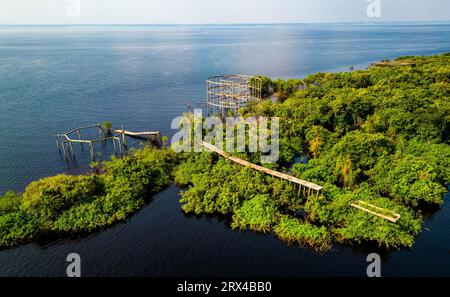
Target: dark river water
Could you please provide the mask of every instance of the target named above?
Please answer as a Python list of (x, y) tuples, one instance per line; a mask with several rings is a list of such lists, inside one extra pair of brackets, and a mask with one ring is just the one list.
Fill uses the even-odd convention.
[[(0, 195), (8, 190), (21, 191), (33, 180), (63, 172), (78, 173), (87, 171), (88, 154), (78, 155), (77, 163), (68, 164), (59, 157), (53, 134), (82, 125), (110, 121), (116, 126), (123, 124), (130, 130), (159, 130), (168, 135), (172, 134), (170, 123), (174, 117), (205, 100), (204, 82), (209, 76), (233, 73), (257, 74), (277, 78), (301, 77), (319, 71), (343, 71), (350, 67), (363, 68), (371, 62), (406, 55), (429, 55), (450, 51), (450, 24), (431, 24), (337, 25), (190, 26), (16, 27), (0, 26)], [(367, 254), (375, 251), (383, 255), (382, 276), (450, 276), (450, 217), (449, 194), (442, 209), (427, 217), (423, 230), (412, 249), (386, 252), (374, 247), (334, 247), (329, 253), (321, 254), (295, 246), (288, 246), (272, 236), (231, 230), (227, 221), (216, 217), (185, 216), (180, 209), (178, 188), (172, 186), (154, 197), (148, 205), (125, 222), (88, 236), (43, 243), (35, 243), (0, 251), (0, 276), (65, 276), (66, 256), (70, 253), (79, 253), (82, 260), (82, 275), (87, 276), (294, 276), (365, 275)], [(96, 150), (104, 156), (111, 154), (111, 147), (101, 147)]]

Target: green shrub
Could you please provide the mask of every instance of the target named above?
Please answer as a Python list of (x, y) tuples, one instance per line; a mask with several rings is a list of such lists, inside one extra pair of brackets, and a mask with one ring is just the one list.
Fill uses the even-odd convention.
[(0, 196), (0, 216), (8, 213), (18, 211), (22, 202), (22, 195), (18, 195), (12, 192), (7, 192), (4, 196)]
[(432, 164), (428, 162), (425, 158), (406, 154), (404, 155), (396, 155), (392, 157), (388, 157), (381, 159), (375, 167), (370, 172), (372, 182), (377, 191), (393, 198), (398, 201), (409, 205), (416, 206), (421, 202), (432, 204), (442, 205), (444, 195), (447, 190), (438, 181), (438, 174)]
[(103, 185), (100, 177), (95, 175), (89, 176), (79, 176), (57, 175), (57, 176), (45, 178), (31, 183), (26, 189), (23, 195), (23, 207), (24, 211), (38, 218), (46, 227), (64, 211), (67, 210), (73, 206), (88, 202), (94, 199), (103, 192)]
[(112, 123), (108, 121), (104, 121), (102, 124), (102, 127), (106, 129), (111, 129), (112, 127)]
[(16, 211), (0, 216), (0, 247), (8, 247), (12, 246), (28, 241), (33, 238), (37, 233), (37, 225), (38, 223), (34, 217), (22, 211)]
[(277, 214), (277, 209), (273, 198), (268, 195), (258, 195), (253, 198), (249, 200), (244, 201), (242, 207), (236, 210), (233, 216), (232, 228), (239, 228), (243, 230), (248, 228), (255, 231), (268, 233), (271, 229), (271, 226), (275, 221)]
[(301, 245), (308, 246), (312, 247), (319, 251), (325, 251), (331, 249), (331, 242), (332, 238), (330, 234), (325, 227), (318, 227), (291, 217), (287, 216), (282, 216), (279, 223), (274, 227), (274, 233), (281, 239), (290, 243), (297, 243)]

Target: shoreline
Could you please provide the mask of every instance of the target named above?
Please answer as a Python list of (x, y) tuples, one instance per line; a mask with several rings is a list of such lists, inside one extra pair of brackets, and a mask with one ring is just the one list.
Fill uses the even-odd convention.
[[(238, 205), (242, 211), (240, 212), (233, 210), (233, 212), (229, 212), (229, 210), (225, 210), (224, 214), (231, 214), (232, 220), (232, 227), (244, 230), (252, 230), (256, 231), (261, 230), (275, 230), (275, 234), (279, 237), (286, 239), (284, 241), (301, 243), (299, 245), (304, 247), (306, 243), (306, 245), (314, 247), (314, 245), (318, 244), (320, 250), (324, 248), (330, 249), (331, 247), (329, 244), (330, 237), (333, 236), (333, 245), (337, 244), (341, 244), (343, 242), (352, 242), (349, 238), (340, 238), (335, 236), (329, 228), (324, 229), (321, 227), (322, 223), (326, 223), (326, 221), (322, 222), (319, 224), (313, 221), (307, 221), (307, 222), (294, 218), (283, 216), (279, 217), (276, 208), (273, 208), (275, 216), (268, 218), (268, 225), (257, 225), (261, 222), (254, 223), (252, 216), (253, 216), (252, 211), (256, 210), (260, 207), (259, 203), (265, 204), (268, 200), (263, 197), (256, 197), (246, 201), (244, 200), (242, 205)], [(149, 205), (143, 204), (141, 200), (143, 196), (141, 194), (144, 192), (133, 193), (135, 189), (134, 181), (139, 181), (139, 179), (135, 180), (132, 175), (126, 178), (122, 181), (120, 177), (123, 171), (121, 170), (127, 171), (125, 167), (120, 166), (133, 166), (140, 164), (135, 164), (132, 158), (129, 158), (124, 161), (121, 159), (112, 160), (114, 161), (107, 166), (113, 171), (107, 171), (112, 174), (112, 178), (120, 185), (116, 190), (123, 194), (117, 195), (115, 199), (121, 199), (122, 195), (126, 195), (131, 194), (131, 200), (127, 201), (126, 203), (132, 202), (130, 208), (126, 205), (124, 209), (127, 213), (125, 216), (121, 214), (118, 215), (114, 213), (114, 220), (109, 222), (99, 228), (101, 224), (101, 220), (99, 221), (100, 225), (92, 227), (88, 227), (87, 231), (96, 233), (101, 234), (107, 229), (104, 228), (113, 225), (118, 222), (128, 221), (129, 218), (134, 217), (134, 214), (139, 211), (146, 208)], [(44, 218), (44, 226), (50, 224), (57, 223), (58, 228), (74, 228), (72, 224), (78, 222), (75, 219), (72, 223), (68, 223), (72, 221), (74, 216), (85, 216), (84, 210), (77, 214), (77, 209), (68, 215), (64, 214), (68, 209), (57, 210), (59, 212), (56, 217), (52, 218)], [(37, 194), (39, 196), (32, 196), (41, 191), (47, 187), (47, 181), (49, 186), (53, 182), (53, 178), (47, 178), (41, 181), (42, 185), (36, 186), (40, 183), (37, 183), (33, 186), (38, 188), (38, 190), (27, 189), (24, 194), (25, 199), (29, 199), (27, 203), (34, 203), (32, 199), (48, 199), (44, 197), (46, 196), (41, 197)], [(198, 188), (198, 184), (194, 183), (188, 190), (182, 193), (183, 197), (181, 203), (184, 211), (188, 213), (193, 212), (197, 214), (209, 214), (209, 209), (208, 211), (202, 210), (192, 209), (190, 203), (190, 199), (197, 199), (194, 195), (190, 198), (184, 195), (193, 189)], [(412, 210), (404, 207), (404, 205), (397, 204), (397, 205), (384, 199), (385, 200), (380, 199), (387, 205), (393, 207), (398, 207), (398, 211), (402, 211), (402, 217), (401, 221), (405, 217), (413, 220), (414, 215), (407, 213)], [(412, 232), (406, 229), (404, 234), (400, 234), (401, 236), (405, 236), (402, 242), (398, 245), (403, 249), (402, 245), (414, 245), (410, 241), (412, 235), (417, 240), (417, 234), (413, 235), (409, 234), (408, 232)], [(78, 183), (77, 179), (87, 179), (87, 184), (91, 183), (90, 178), (92, 176), (83, 177), (75, 176), (70, 178), (63, 177), (65, 184), (75, 183), (74, 186)], [(360, 218), (364, 218), (368, 220), (372, 223), (378, 224), (381, 221), (378, 221), (369, 216), (362, 216), (360, 213), (351, 211), (350, 215), (355, 215), (355, 220), (359, 220)], [(426, 57), (418, 57), (414, 58), (422, 61), (426, 61), (436, 59), (444, 59), (449, 55), (448, 53), (445, 55)], [(91, 188), (90, 187), (88, 191), (94, 191), (91, 193), (97, 193), (93, 196), (98, 195), (107, 197), (109, 192), (101, 189)], [(266, 194), (271, 199), (277, 199), (276, 196), (272, 195), (270, 191), (270, 187), (273, 186), (272, 181), (267, 181), (268, 192), (260, 191)], [(40, 217), (42, 215), (37, 211), (35, 210), (33, 204), (26, 206), (27, 204), (24, 205), (31, 211), (32, 216)], [(334, 74), (333, 78), (334, 77), (344, 77), (355, 75), (359, 73), (355, 72), (349, 72), (347, 73), (342, 73)], [(420, 223), (421, 227), (419, 228), (424, 228), (424, 225), (431, 222), (433, 218), (427, 218), (422, 222)], [(326, 82), (316, 85), (314, 80), (313, 84), (319, 90), (326, 87)], [(289, 95), (288, 103), (291, 102), (295, 102), (297, 94)], [(105, 181), (100, 180), (100, 188), (102, 184), (106, 187), (111, 187), (112, 184), (109, 184), (107, 180)], [(208, 178), (204, 182), (211, 183), (209, 187), (212, 188), (218, 185), (212, 181)], [(353, 245), (358, 245), (365, 242), (364, 238), (354, 242), (353, 241)], [(212, 164), (212, 166), (218, 166), (218, 168), (227, 164), (223, 162), (219, 162), (216, 164)], [(57, 189), (64, 195), (65, 188), (59, 188), (58, 183), (60, 182), (56, 182)], [(300, 96), (314, 90), (305, 89), (300, 93)], [(123, 186), (128, 187), (128, 192), (121, 192)], [(394, 67), (382, 71), (397, 71), (394, 69), (399, 69)], [(241, 171), (237, 171), (237, 174), (245, 174), (245, 167)], [(296, 167), (293, 169), (297, 172), (303, 165), (299, 164), (300, 167)], [(318, 206), (310, 205), (310, 212), (312, 208), (312, 213), (314, 213), (314, 207)], [(77, 228), (82, 228), (79, 230), (83, 230), (84, 226), (83, 225), (79, 225), (74, 227)], [(311, 76), (311, 78), (320, 77), (320, 73), (315, 75)], [(82, 203), (91, 203), (90, 198), (86, 197), (87, 201)], [(148, 168), (144, 170), (150, 170), (151, 166), (150, 164), (147, 164)], [(164, 183), (168, 186), (171, 183), (166, 180)], [(120, 170), (116, 170), (114, 166), (119, 166), (118, 168), (123, 168)], [(445, 197), (449, 196), (448, 195), (448, 186), (446, 191)], [(97, 181), (93, 180), (93, 185), (97, 185)], [(346, 192), (345, 196), (353, 193), (350, 192)], [(58, 216), (65, 216), (64, 219), (60, 219)], [(147, 151), (151, 156), (153, 153), (152, 151)], [(256, 216), (258, 216), (265, 213), (257, 213)], [(226, 184), (231, 181), (226, 181), (224, 185), (226, 188)], [(328, 206), (325, 205), (319, 206), (324, 208)], [(359, 141), (356, 137), (353, 141)], [(195, 172), (192, 174), (204, 174)], [(240, 180), (245, 184), (246, 180)], [(327, 188), (331, 188), (329, 184), (327, 184)], [(319, 199), (316, 203), (322, 203)], [(367, 72), (362, 74), (366, 74), (370, 72), (368, 69)], [(26, 197), (37, 197), (30, 199)], [(137, 153), (140, 154), (141, 153), (138, 149)], [(182, 181), (181, 185), (186, 185)], [(49, 232), (54, 232), (51, 228)], [(145, 157), (142, 157), (142, 160), (145, 160)], [(274, 207), (274, 205), (269, 205), (270, 207)], [(67, 190), (72, 191), (72, 189), (70, 188)], [(362, 193), (366, 190), (363, 189), (361, 193)], [(189, 169), (189, 165), (185, 169)], [(181, 172), (179, 168), (177, 172)], [(95, 210), (92, 214), (96, 214)], [(262, 106), (266, 103), (262, 103), (261, 106)], [(109, 201), (114, 203), (114, 200)], [(329, 197), (327, 198), (325, 194), (325, 198), (329, 199)], [(79, 207), (76, 205), (75, 209)], [(250, 217), (248, 212), (248, 211), (250, 211)], [(308, 167), (308, 164), (304, 165)], [(107, 175), (106, 178), (110, 178)], [(151, 184), (146, 186), (152, 186)], [(215, 214), (212, 211), (211, 214)], [(237, 170), (236, 168), (232, 170)], [(328, 203), (333, 203), (332, 201)], [(250, 204), (245, 204), (248, 202)], [(116, 217), (118, 219), (116, 222)], [(399, 247), (394, 245), (394, 247)], [(100, 179), (104, 178), (99, 177)], [(81, 207), (85, 206), (80, 205)], [(308, 77), (306, 80), (308, 81)], [(96, 191), (100, 191), (98, 193)], [(189, 178), (188, 183), (189, 185)], [(271, 229), (276, 228), (278, 229)]]

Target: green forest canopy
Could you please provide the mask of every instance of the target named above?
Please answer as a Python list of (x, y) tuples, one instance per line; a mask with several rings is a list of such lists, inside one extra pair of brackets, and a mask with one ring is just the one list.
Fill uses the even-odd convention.
[[(276, 95), (280, 100), (275, 103), (268, 99), (241, 112), (245, 116), (280, 117), (280, 159), (277, 170), (286, 171), (299, 156), (308, 156), (308, 164), (298, 163), (291, 168), (291, 173), (324, 186), (324, 193), (321, 197), (299, 198), (287, 183), (260, 174), (205, 153), (190, 156), (187, 162), (181, 164), (176, 172), (176, 182), (189, 187), (182, 195), (183, 208), (186, 212), (231, 214), (233, 227), (273, 233), (283, 239), (310, 245), (322, 250), (328, 248), (331, 238), (340, 242), (374, 242), (387, 247), (411, 247), (421, 228), (421, 209), (428, 205), (442, 205), (450, 177), (450, 157), (449, 134), (450, 112), (450, 54), (429, 57), (406, 57), (398, 59), (411, 62), (411, 66), (371, 67), (367, 70), (339, 73), (317, 73), (302, 80), (274, 81), (263, 77), (263, 88), (266, 96)], [(350, 207), (350, 203), (360, 200), (400, 213), (401, 219), (394, 223)], [(309, 213), (307, 219), (298, 219), (294, 214), (303, 208)], [(258, 163), (258, 156), (253, 154), (239, 156)]]
[[(403, 66), (399, 63), (389, 67), (371, 67), (367, 70), (342, 73), (317, 73), (302, 80), (274, 81), (264, 77), (264, 95), (271, 96), (273, 92), (280, 101), (265, 100), (242, 111), (243, 116), (276, 116), (280, 118), (280, 161), (270, 166), (324, 186), (323, 195), (308, 198), (299, 196), (293, 186), (284, 181), (251, 170), (207, 152), (178, 154), (169, 149), (159, 150), (147, 147), (132, 152), (123, 158), (101, 163), (102, 174), (76, 176), (60, 175), (39, 180), (30, 184), (23, 194), (8, 193), (0, 198), (0, 247), (11, 246), (41, 237), (94, 231), (123, 220), (145, 204), (146, 199), (174, 181), (185, 187), (181, 201), (183, 211), (199, 214), (224, 214), (230, 217), (232, 227), (274, 234), (283, 240), (313, 247), (320, 251), (329, 249), (333, 241), (351, 243), (374, 242), (387, 247), (411, 247), (421, 228), (421, 210), (430, 205), (442, 205), (450, 177), (450, 157), (449, 134), (450, 112), (450, 53), (431, 57), (403, 57), (398, 61), (410, 61), (412, 66)], [(396, 224), (348, 206), (358, 199), (399, 213), (401, 217)], [(258, 154), (240, 154), (239, 157), (258, 163)], [(310, 161), (306, 164), (293, 162), (300, 156), (307, 156)], [(303, 209), (307, 210), (308, 216), (295, 215)]]

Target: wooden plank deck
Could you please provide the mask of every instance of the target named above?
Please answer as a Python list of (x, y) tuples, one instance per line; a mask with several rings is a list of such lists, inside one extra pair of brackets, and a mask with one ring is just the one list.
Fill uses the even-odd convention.
[(115, 130), (111, 130), (115, 133), (121, 134), (125, 134), (127, 136), (138, 138), (148, 138), (152, 136), (156, 136), (160, 135), (160, 132), (133, 132), (125, 130), (119, 129), (113, 129)]
[(303, 180), (293, 176), (276, 171), (255, 164), (230, 155), (224, 151), (206, 142), (202, 142), (202, 146), (208, 150), (212, 151), (234, 162), (247, 167), (250, 167), (255, 170), (289, 181), (318, 192), (324, 188), (322, 186)]
[[(359, 200), (355, 202), (357, 203), (350, 203), (351, 206), (371, 214), (382, 218), (392, 222), (395, 223), (400, 219), (400, 214), (394, 212), (384, 208), (379, 207), (361, 200)], [(394, 216), (389, 216), (385, 214), (381, 213), (382, 212), (391, 214)], [(372, 210), (368, 209), (372, 207)]]

